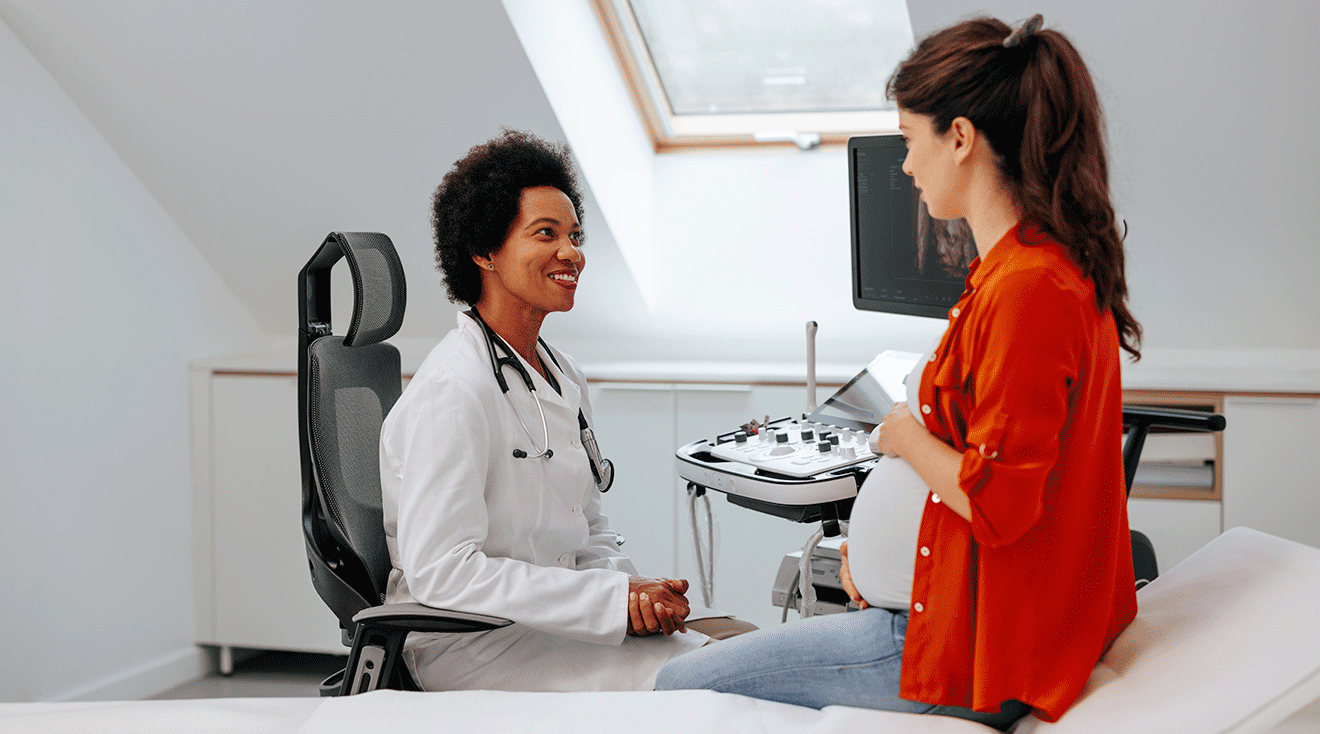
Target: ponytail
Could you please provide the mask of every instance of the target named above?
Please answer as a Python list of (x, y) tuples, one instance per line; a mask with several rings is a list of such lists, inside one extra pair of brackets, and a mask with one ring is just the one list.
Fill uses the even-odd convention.
[(1054, 30), (1039, 30), (1039, 14), (1014, 30), (996, 19), (983, 18), (965, 22), (926, 37), (890, 78), (886, 94), (905, 110), (931, 117), (937, 134), (945, 134), (956, 117), (967, 117), (986, 138), (997, 155), (1000, 174), (1024, 213), (1023, 225), (1034, 224), (1064, 246), (1083, 274), (1094, 282), (1098, 308), (1112, 311), (1119, 331), (1120, 345), (1136, 359), (1140, 358), (1141, 327), (1128, 309), (1123, 245), (1109, 195), (1103, 119), (1098, 97), (1082, 57), (1064, 35)]

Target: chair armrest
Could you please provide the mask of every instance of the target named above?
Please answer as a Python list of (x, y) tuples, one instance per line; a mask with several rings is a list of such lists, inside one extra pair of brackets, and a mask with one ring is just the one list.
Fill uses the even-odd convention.
[(1177, 428), (1213, 432), (1222, 431), (1226, 424), (1225, 418), (1219, 414), (1173, 408), (1137, 406), (1125, 405), (1123, 409), (1123, 422), (1125, 427), (1142, 426)]
[(396, 603), (367, 608), (357, 613), (353, 618), (354, 623), (372, 628), (402, 631), (433, 632), (479, 632), (512, 625), (512, 620), (485, 615), (431, 607), (416, 603)]
[(1123, 424), (1127, 436), (1122, 450), (1125, 475), (1126, 490), (1130, 496), (1137, 468), (1147, 435), (1152, 427), (1172, 428), (1197, 431), (1216, 432), (1224, 430), (1227, 421), (1221, 414), (1171, 408), (1124, 405), (1122, 414)]

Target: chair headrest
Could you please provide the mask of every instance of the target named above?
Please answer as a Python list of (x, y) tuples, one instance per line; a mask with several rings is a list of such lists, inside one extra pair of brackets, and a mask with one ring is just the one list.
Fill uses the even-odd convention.
[[(342, 256), (348, 260), (354, 291), (354, 306), (352, 319), (344, 339), (345, 346), (365, 346), (381, 342), (396, 334), (402, 323), (406, 305), (406, 283), (401, 262), (389, 237), (381, 233), (359, 232), (331, 232), (303, 271), (303, 279), (310, 289), (323, 292), (305, 294), (302, 305), (305, 310), (304, 324), (316, 321), (329, 325), (329, 270)], [(325, 313), (306, 313), (313, 310)]]

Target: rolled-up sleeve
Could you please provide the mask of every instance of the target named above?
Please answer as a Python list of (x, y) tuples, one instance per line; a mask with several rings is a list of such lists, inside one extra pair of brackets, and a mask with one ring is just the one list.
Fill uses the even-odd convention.
[(978, 543), (996, 548), (1016, 542), (1040, 520), (1045, 489), (1059, 459), (1060, 439), (1069, 412), (1068, 405), (1077, 379), (1086, 327), (1080, 309), (1085, 307), (1074, 293), (1065, 289), (1050, 270), (1037, 268), (1015, 272), (995, 285), (993, 296), (970, 337), (976, 341), (969, 350), (978, 356), (974, 369), (975, 406), (967, 417), (966, 444), (960, 468), (959, 483), (970, 499), (972, 532)]

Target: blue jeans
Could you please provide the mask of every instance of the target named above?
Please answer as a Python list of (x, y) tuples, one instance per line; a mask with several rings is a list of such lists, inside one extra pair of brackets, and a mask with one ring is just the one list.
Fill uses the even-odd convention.
[(929, 713), (954, 716), (1004, 728), (1028, 712), (1030, 707), (1015, 701), (1005, 702), (999, 714), (976, 713), (968, 709), (909, 701), (899, 696), (903, 646), (907, 624), (907, 613), (871, 608), (857, 612), (830, 614), (730, 638), (674, 658), (661, 669), (655, 685), (658, 690), (707, 689), (816, 708), (834, 704), (909, 713)]

